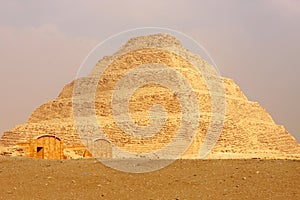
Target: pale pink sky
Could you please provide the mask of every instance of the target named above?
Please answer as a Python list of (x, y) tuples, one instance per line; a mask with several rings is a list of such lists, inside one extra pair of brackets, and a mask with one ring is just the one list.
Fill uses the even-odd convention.
[(56, 97), (64, 85), (74, 79), (81, 63), (90, 50), (98, 43), (118, 32), (133, 28), (149, 26), (155, 26), (175, 29), (192, 37), (205, 47), (211, 55), (223, 76), (233, 78), (250, 100), (257, 101), (269, 112), (277, 123), (285, 126), (290, 133), (300, 142), (300, 81), (298, 77), (300, 73), (299, 63), (300, 59), (300, 1), (287, 0), (277, 1), (178, 1), (174, 0), (158, 1), (73, 1), (16, 1), (1, 1), (0, 10), (0, 78), (1, 101), (0, 108), (0, 133), (26, 121), (35, 108), (43, 103)]

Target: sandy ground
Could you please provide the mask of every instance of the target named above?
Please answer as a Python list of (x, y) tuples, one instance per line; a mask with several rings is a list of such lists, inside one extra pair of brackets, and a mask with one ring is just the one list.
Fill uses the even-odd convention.
[(93, 159), (71, 160), (44, 160), (27, 158), (11, 157), (0, 157), (0, 199), (282, 199), (300, 199), (300, 161), (286, 160), (260, 160), (256, 159), (248, 160), (179, 160), (164, 169), (154, 172), (142, 174), (130, 174), (117, 171), (107, 167)]

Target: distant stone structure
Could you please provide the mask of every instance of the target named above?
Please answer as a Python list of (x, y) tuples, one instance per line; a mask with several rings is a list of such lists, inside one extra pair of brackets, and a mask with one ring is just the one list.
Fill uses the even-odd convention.
[[(116, 81), (127, 71), (133, 67), (145, 63), (159, 63), (172, 66), (190, 80), (191, 85), (195, 86), (197, 98), (201, 104), (200, 125), (194, 140), (182, 158), (197, 158), (211, 119), (210, 110), (210, 97), (204, 82), (190, 64), (179, 57), (167, 51), (168, 49), (179, 50), (196, 59), (201, 63), (203, 67), (212, 68), (207, 62), (198, 56), (194, 55), (184, 48), (176, 38), (166, 34), (156, 34), (131, 39), (114, 54), (99, 61), (92, 71), (89, 76), (76, 80), (85, 83), (95, 78), (105, 61), (114, 59), (116, 55), (126, 51), (130, 51), (115, 61), (111, 65), (101, 78), (97, 89), (95, 106), (98, 122), (110, 139), (110, 141), (99, 138), (89, 143), (89, 150), (84, 146), (75, 127), (72, 109), (72, 102), (74, 81), (66, 85), (56, 99), (46, 102), (35, 110), (26, 123), (19, 125), (4, 133), (0, 141), (0, 155), (24, 156), (48, 159), (63, 159), (89, 157), (114, 158), (111, 142), (129, 151), (146, 152), (152, 149), (159, 149), (169, 142), (178, 128), (178, 121), (180, 117), (180, 107), (174, 94), (165, 88), (158, 85), (154, 86), (146, 86), (138, 90), (131, 99), (129, 109), (133, 120), (140, 125), (147, 125), (149, 121), (148, 111), (152, 104), (161, 103), (165, 107), (169, 115), (165, 126), (158, 135), (144, 140), (137, 140), (122, 133), (115, 124), (110, 107), (110, 100)], [(222, 78), (226, 95), (226, 113), (224, 127), (219, 139), (208, 158), (283, 158), (300, 159), (300, 147), (296, 140), (291, 136), (283, 126), (276, 125), (270, 115), (256, 102), (249, 101), (232, 79)], [(151, 50), (151, 44), (155, 44), (159, 47)]]

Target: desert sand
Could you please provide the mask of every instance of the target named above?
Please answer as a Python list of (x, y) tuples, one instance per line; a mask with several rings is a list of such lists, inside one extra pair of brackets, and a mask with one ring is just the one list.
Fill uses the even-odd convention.
[(178, 160), (171, 165), (161, 170), (153, 172), (140, 174), (131, 174), (118, 171), (107, 167), (95, 159), (63, 160), (45, 160), (34, 158), (8, 157), (0, 157), (0, 199), (150, 199), (244, 199), (300, 199), (300, 161), (290, 160), (264, 160), (258, 159), (236, 160), (222, 159), (224, 160)]

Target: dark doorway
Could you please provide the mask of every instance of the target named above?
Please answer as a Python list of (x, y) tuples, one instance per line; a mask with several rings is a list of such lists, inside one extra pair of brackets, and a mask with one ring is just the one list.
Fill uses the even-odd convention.
[(43, 160), (44, 156), (44, 148), (42, 147), (37, 147), (37, 158), (42, 158)]

